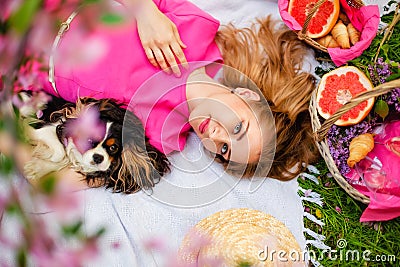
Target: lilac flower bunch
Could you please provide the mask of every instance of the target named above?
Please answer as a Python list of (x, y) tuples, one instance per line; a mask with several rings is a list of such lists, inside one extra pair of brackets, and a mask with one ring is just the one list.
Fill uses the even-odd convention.
[[(366, 133), (372, 133), (375, 127), (379, 125), (383, 120), (383, 118), (376, 111), (371, 111), (369, 115), (361, 122), (355, 125), (343, 127), (333, 125), (327, 135), (327, 141), (330, 151), (330, 153), (336, 165), (343, 176), (349, 173), (351, 170), (347, 164), (347, 160), (349, 156), (349, 146), (352, 139), (357, 136)], [(378, 58), (377, 63), (368, 65), (368, 73), (372, 82), (376, 86), (386, 82), (393, 75), (400, 72), (400, 64), (392, 61), (386, 61), (382, 58)], [(400, 113), (400, 88), (397, 88), (384, 95), (377, 97), (376, 101), (383, 100), (386, 104), (389, 113)]]
[(376, 86), (380, 84), (385, 83), (387, 79), (392, 73), (389, 63), (384, 61), (382, 57), (380, 57), (379, 59), (378, 57), (376, 64), (372, 64), (368, 65), (368, 70), (372, 83)]
[[(400, 72), (400, 64), (396, 62), (390, 61), (386, 61), (381, 57), (377, 59), (376, 64), (372, 64), (368, 65), (368, 70), (372, 83), (376, 86), (380, 84), (385, 83), (391, 76)], [(384, 100), (388, 105), (391, 110), (396, 112), (400, 112), (400, 88), (397, 88), (384, 95), (378, 97), (377, 100)]]

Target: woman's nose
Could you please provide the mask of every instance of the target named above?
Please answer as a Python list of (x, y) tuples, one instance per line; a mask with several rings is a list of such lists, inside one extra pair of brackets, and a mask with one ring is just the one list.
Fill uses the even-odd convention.
[(227, 143), (229, 142), (229, 136), (226, 130), (218, 123), (217, 122), (215, 126), (211, 131), (209, 137), (214, 143), (220, 142)]

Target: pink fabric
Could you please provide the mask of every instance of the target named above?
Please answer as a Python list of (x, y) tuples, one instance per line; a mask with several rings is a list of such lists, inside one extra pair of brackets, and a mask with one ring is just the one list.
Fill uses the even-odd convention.
[[(362, 32), (361, 33), (360, 41), (349, 49), (333, 48), (328, 48), (328, 52), (333, 62), (338, 66), (345, 64), (348, 61), (358, 57), (368, 48), (375, 36), (376, 36), (380, 19), (379, 9), (377, 5), (364, 6), (359, 9), (349, 7), (346, 0), (340, 0), (341, 7), (342, 7), (356, 29)], [(288, 12), (289, 0), (278, 0), (278, 5), (282, 19), (290, 29), (298, 31), (302, 29), (302, 27)]]
[[(370, 203), (361, 216), (360, 221), (386, 221), (400, 216), (400, 157), (385, 147), (385, 142), (394, 137), (400, 137), (400, 121), (396, 122), (393, 122), (386, 125), (384, 131), (374, 137), (375, 143), (374, 149), (367, 155), (373, 160), (376, 156), (382, 164), (382, 169), (386, 174), (385, 185), (381, 188), (374, 192), (368, 189), (365, 185), (360, 184), (352, 186), (362, 193), (370, 198)], [(357, 173), (353, 172), (353, 180), (357, 175)], [(364, 164), (364, 160), (359, 164)]]
[[(150, 64), (142, 48), (135, 23), (124, 27), (111, 29), (103, 26), (96, 28), (94, 34), (103, 40), (108, 49), (105, 55), (88, 68), (76, 68), (68, 70), (62, 67), (62, 59), (57, 61), (55, 67), (55, 78), (57, 90), (62, 98), (73, 102), (79, 97), (87, 96), (97, 98), (113, 98), (123, 103), (131, 109), (141, 120), (152, 145), (167, 154), (175, 150), (183, 150), (186, 140), (186, 135), (190, 128), (188, 122), (188, 110), (186, 102), (185, 83), (190, 71), (183, 71), (182, 77), (178, 78), (164, 73)], [(182, 40), (188, 46), (184, 51), (188, 62), (201, 62), (191, 64), (191, 69), (203, 66), (215, 61), (222, 61), (222, 57), (214, 39), (219, 26), (218, 21), (188, 1), (180, 0), (154, 0), (159, 9), (176, 24)], [(79, 50), (79, 42), (71, 35), (71, 31), (79, 30), (80, 19), (79, 14), (71, 23), (69, 31), (65, 33), (59, 45), (59, 51), (73, 47)], [(45, 91), (55, 94), (50, 82), (45, 82)], [(150, 87), (143, 86), (147, 91), (143, 90), (137, 93), (139, 87), (146, 82)], [(148, 107), (153, 107), (153, 111), (149, 113)], [(135, 94), (134, 101), (130, 101)], [(150, 79), (153, 75), (157, 78)]]

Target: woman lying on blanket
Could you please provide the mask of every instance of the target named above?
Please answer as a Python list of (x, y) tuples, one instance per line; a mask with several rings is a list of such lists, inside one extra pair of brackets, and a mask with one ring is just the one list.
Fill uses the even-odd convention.
[[(239, 30), (227, 25), (218, 32), (219, 22), (189, 2), (181, 0), (147, 0), (132, 2), (123, 2), (129, 12), (136, 12), (135, 20), (125, 27), (110, 30), (106, 25), (96, 26), (93, 34), (103, 40), (108, 47), (107, 54), (90, 67), (70, 69), (62, 63), (66, 60), (59, 56), (54, 65), (54, 80), (50, 74), (50, 82), (46, 82), (44, 90), (74, 103), (78, 97), (111, 98), (121, 102), (134, 112), (142, 121), (151, 144), (165, 154), (183, 150), (188, 132), (191, 128), (199, 136), (207, 150), (216, 155), (216, 159), (221, 162), (229, 173), (240, 176), (268, 176), (282, 180), (293, 179), (302, 169), (300, 162), (307, 163), (315, 159), (316, 153), (313, 144), (309, 115), (307, 110), (310, 94), (314, 87), (312, 75), (299, 72), (306, 50), (288, 29), (275, 29), (275, 23), (268, 18), (258, 22), (257, 28)], [(90, 12), (90, 8), (84, 8), (75, 16), (58, 44), (57, 52), (60, 56), (67, 49), (79, 49), (80, 45), (76, 37), (85, 12)], [(221, 83), (211, 79), (219, 69), (218, 63), (223, 60), (226, 65), (238, 70), (254, 81), (255, 85), (233, 71), (224, 70), (224, 77)], [(272, 111), (272, 115), (263, 96), (259, 94), (257, 87), (261, 89)], [(271, 167), (271, 161), (275, 151), (275, 158)]]

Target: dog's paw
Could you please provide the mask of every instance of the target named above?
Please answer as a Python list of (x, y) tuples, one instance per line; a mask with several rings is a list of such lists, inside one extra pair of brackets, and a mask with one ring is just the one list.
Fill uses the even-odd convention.
[(57, 162), (54, 162), (35, 158), (25, 164), (24, 169), (24, 175), (27, 179), (32, 180), (36, 180), (41, 178), (49, 174), (49, 173), (58, 171), (63, 168), (67, 166), (68, 166), (68, 162), (65, 158), (61, 161)]
[(35, 157), (40, 159), (44, 159), (55, 163), (63, 161), (66, 155), (64, 146), (59, 140), (56, 133), (56, 125), (48, 125), (44, 127), (39, 129), (32, 129), (30, 132), (30, 138), (31, 144), (35, 147), (34, 152)]

